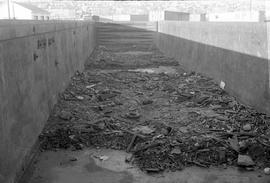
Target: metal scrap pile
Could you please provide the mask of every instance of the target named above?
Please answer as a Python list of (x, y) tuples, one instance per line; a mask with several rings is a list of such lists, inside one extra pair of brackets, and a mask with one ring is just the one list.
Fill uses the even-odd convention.
[(59, 101), (50, 117), (47, 125), (40, 137), (42, 150), (70, 149), (74, 150), (86, 147), (102, 147), (125, 150), (132, 153), (132, 157), (127, 158), (127, 162), (135, 163), (140, 169), (149, 172), (157, 172), (167, 170), (180, 170), (187, 166), (195, 165), (203, 167), (216, 166), (239, 166), (249, 170), (270, 167), (270, 118), (263, 114), (257, 112), (253, 109), (241, 104), (222, 89), (210, 79), (199, 74), (180, 71), (176, 73), (149, 73), (126, 70), (87, 70), (81, 73), (77, 72), (68, 87), (60, 96)]

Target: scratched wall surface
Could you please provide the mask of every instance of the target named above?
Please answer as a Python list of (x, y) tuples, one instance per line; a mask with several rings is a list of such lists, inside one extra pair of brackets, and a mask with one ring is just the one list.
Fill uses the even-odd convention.
[(48, 117), (49, 112), (52, 108), (56, 101), (58, 93), (65, 88), (70, 78), (76, 70), (82, 70), (86, 60), (90, 55), (95, 46), (95, 26), (93, 22), (57, 21), (48, 21), (44, 22), (30, 21), (12, 21), (2, 20), (0, 23), (0, 119), (0, 183), (9, 183), (14, 182), (24, 167), (27, 160), (30, 156), (30, 151), (35, 143)]

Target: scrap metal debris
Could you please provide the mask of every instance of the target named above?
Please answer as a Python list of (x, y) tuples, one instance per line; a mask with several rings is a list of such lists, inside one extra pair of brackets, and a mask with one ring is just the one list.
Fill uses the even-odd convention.
[(269, 169), (268, 167), (264, 169), (264, 173), (267, 175), (270, 175), (270, 167)]
[[(212, 79), (193, 72), (180, 71), (176, 73), (166, 72), (159, 73), (134, 71), (132, 67), (167, 65), (175, 65), (175, 61), (166, 57), (154, 50), (152, 55), (146, 54), (128, 57), (128, 54), (115, 54), (118, 50), (101, 47), (95, 53), (84, 72), (78, 72), (72, 77), (72, 81), (65, 91), (61, 94), (57, 103), (40, 138), (42, 150), (49, 150), (66, 149), (77, 150), (87, 147), (101, 147), (124, 150), (133, 154), (125, 161), (135, 164), (142, 170), (149, 173), (154, 173), (166, 170), (180, 170), (187, 166), (195, 165), (206, 168), (212, 166), (240, 166), (248, 170), (261, 168), (269, 175), (270, 157), (270, 117), (242, 104), (224, 90), (225, 84), (218, 85)], [(121, 66), (122, 70), (113, 70), (115, 66)], [(104, 161), (108, 157), (98, 157)], [(151, 62), (144, 63), (143, 61), (151, 59)], [(139, 49), (139, 47), (132, 47), (132, 49)]]
[(93, 155), (95, 156), (92, 156), (100, 160), (101, 161), (105, 161), (109, 159), (109, 157), (104, 155), (100, 156)]

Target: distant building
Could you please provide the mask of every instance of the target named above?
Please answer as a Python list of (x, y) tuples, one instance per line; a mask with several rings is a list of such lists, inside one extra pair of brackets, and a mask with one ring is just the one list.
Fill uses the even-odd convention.
[(66, 8), (57, 8), (59, 9), (53, 8), (55, 9), (50, 9), (50, 15), (51, 19), (55, 19), (68, 20), (72, 20), (76, 19), (76, 11), (74, 9)]
[(167, 11), (166, 11), (164, 13), (165, 20), (178, 21), (189, 21), (190, 15), (190, 13), (184, 12)]
[(206, 15), (206, 17), (207, 21), (214, 22), (264, 22), (266, 18), (266, 15), (264, 11), (236, 11), (234, 12), (215, 13), (210, 13)]
[(138, 14), (134, 15), (130, 15), (130, 21), (149, 21), (149, 15), (147, 14)]
[[(149, 20), (152, 21), (168, 20), (173, 21), (190, 21), (190, 13), (185, 12), (181, 12), (171, 11), (166, 10), (164, 11), (153, 11), (149, 12)], [(200, 19), (200, 17), (196, 17), (196, 15), (195, 14), (192, 18), (195, 22), (198, 19)]]
[(184, 12), (168, 11), (152, 11), (150, 12), (149, 13), (150, 21), (158, 21), (162, 20), (177, 21), (188, 21), (197, 22), (201, 21), (218, 22), (261, 22), (270, 21), (270, 11), (237, 11), (233, 12), (213, 13), (193, 14)]
[(16, 2), (9, 2), (9, 7), (7, 1), (3, 2), (0, 2), (0, 19), (24, 19), (43, 20), (49, 20), (50, 18), (50, 13), (47, 11), (37, 7), (33, 5), (28, 3)]

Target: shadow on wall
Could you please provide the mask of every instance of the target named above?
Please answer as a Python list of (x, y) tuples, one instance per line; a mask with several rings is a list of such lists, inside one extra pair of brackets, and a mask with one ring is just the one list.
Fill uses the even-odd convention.
[[(219, 45), (213, 45), (213, 40), (203, 39), (205, 41), (196, 41), (184, 38), (180, 34), (170, 35), (164, 31), (162, 32), (155, 32), (153, 41), (158, 48), (167, 56), (175, 58), (184, 69), (195, 71), (212, 78), (218, 83), (223, 80), (226, 84), (225, 90), (242, 102), (247, 105), (255, 107), (258, 111), (270, 113), (269, 94), (269, 77), (267, 53), (267, 31), (266, 24), (261, 23), (224, 23), (223, 25), (220, 23), (211, 23), (211, 27), (204, 30), (207, 38), (212, 37), (211, 33), (214, 31), (210, 28), (218, 30), (217, 35), (214, 35), (212, 39), (216, 40), (223, 39), (227, 39), (227, 48), (224, 47), (223, 43)], [(245, 28), (252, 27), (252, 29), (243, 30), (243, 35), (244, 39), (235, 40), (235, 35), (225, 35), (226, 30), (220, 29), (221, 25), (224, 26), (224, 24), (233, 25), (233, 27), (242, 26)], [(129, 25), (124, 23), (122, 24), (114, 24), (118, 26), (118, 30), (127, 30), (131, 28), (143, 31), (139, 24), (134, 23)], [(254, 32), (249, 34), (249, 30), (253, 30), (260, 34), (258, 38), (254, 36)], [(184, 29), (180, 28), (172, 30), (176, 33)], [(254, 55), (254, 53), (248, 53), (248, 51), (253, 52), (254, 48), (259, 56)], [(118, 39), (125, 39), (124, 35), (118, 34), (119, 35)], [(160, 31), (161, 26), (167, 26), (169, 25), (158, 25)], [(186, 22), (184, 26), (188, 27), (190, 25)], [(194, 30), (190, 30), (189, 36), (191, 35)], [(234, 49), (239, 47), (240, 52)], [(246, 42), (250, 42), (251, 46), (246, 44)], [(236, 31), (242, 29), (240, 28), (234, 30)], [(246, 49), (242, 53), (241, 49)], [(235, 32), (237, 34), (242, 34), (242, 32), (239, 33)], [(198, 30), (201, 26), (197, 26)], [(262, 26), (265, 30), (261, 30)], [(227, 36), (225, 37), (218, 37), (220, 36)], [(249, 50), (245, 48), (250, 47)], [(191, 24), (197, 24), (195, 22)], [(147, 30), (153, 32), (153, 30)]]

